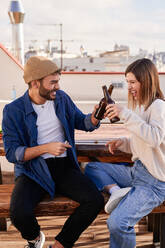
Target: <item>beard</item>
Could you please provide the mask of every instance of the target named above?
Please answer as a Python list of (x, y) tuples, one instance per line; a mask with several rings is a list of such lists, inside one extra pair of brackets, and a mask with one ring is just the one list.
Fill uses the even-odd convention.
[(44, 85), (40, 84), (39, 93), (39, 95), (43, 98), (47, 100), (54, 100), (55, 99), (55, 95), (50, 95), (54, 92), (56, 92), (56, 90), (48, 90), (44, 87), (42, 86)]

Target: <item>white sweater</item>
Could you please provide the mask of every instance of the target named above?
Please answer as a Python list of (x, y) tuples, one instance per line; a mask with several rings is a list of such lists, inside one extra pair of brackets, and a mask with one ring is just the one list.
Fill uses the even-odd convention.
[(122, 146), (119, 147), (119, 149), (128, 153), (132, 153), (132, 160), (134, 161), (138, 159), (142, 162), (150, 173), (156, 178), (162, 181), (165, 181), (165, 101), (158, 99), (152, 103), (146, 111), (142, 108), (135, 112), (125, 107), (120, 113), (119, 117), (124, 121), (124, 125), (126, 129), (130, 131), (131, 134), (130, 139), (124, 137), (124, 142)]

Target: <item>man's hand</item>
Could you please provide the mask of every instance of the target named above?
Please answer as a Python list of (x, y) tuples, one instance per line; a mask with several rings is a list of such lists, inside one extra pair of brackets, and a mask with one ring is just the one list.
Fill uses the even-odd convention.
[(100, 105), (96, 105), (95, 104), (94, 109), (91, 116), (91, 121), (94, 126), (98, 126), (97, 125), (99, 122), (99, 120), (94, 117), (96, 111), (99, 106)]
[(46, 144), (47, 148), (47, 153), (49, 153), (53, 155), (58, 156), (64, 153), (67, 149), (67, 148), (71, 148), (71, 145), (69, 143), (53, 142), (51, 143)]
[(114, 154), (114, 151), (118, 149), (118, 147), (122, 145), (123, 144), (123, 140), (119, 139), (115, 139), (115, 140), (110, 141), (106, 143), (106, 146), (108, 146), (109, 152), (112, 154)]
[(53, 143), (49, 143), (40, 145), (34, 147), (30, 147), (25, 149), (24, 157), (24, 161), (27, 161), (33, 159), (42, 155), (46, 153), (49, 153), (53, 155), (58, 156), (65, 152), (68, 149), (66, 148), (71, 148), (71, 145), (67, 142), (64, 143), (60, 142), (51, 142)]

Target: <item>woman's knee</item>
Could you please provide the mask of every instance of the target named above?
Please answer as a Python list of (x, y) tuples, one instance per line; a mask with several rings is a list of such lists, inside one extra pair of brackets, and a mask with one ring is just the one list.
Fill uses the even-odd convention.
[(103, 173), (104, 173), (102, 169), (101, 163), (97, 162), (90, 162), (92, 163), (88, 163), (85, 169), (85, 174), (89, 179), (90, 177), (91, 182), (92, 180), (93, 182), (99, 190), (102, 190), (104, 182), (103, 183), (104, 179), (103, 181), (104, 176)]
[(91, 162), (87, 164), (85, 168), (85, 174), (89, 176), (95, 172), (95, 170), (101, 169), (100, 168), (100, 162)]
[(113, 211), (107, 220), (107, 225), (110, 232), (111, 233), (115, 233), (120, 232), (126, 228), (126, 222), (124, 225), (124, 220), (121, 220), (123, 219), (119, 216), (121, 215), (116, 215)]

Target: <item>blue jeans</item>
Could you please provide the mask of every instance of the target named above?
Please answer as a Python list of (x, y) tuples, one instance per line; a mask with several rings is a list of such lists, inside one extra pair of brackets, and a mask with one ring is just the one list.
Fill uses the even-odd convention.
[(134, 248), (136, 245), (136, 239), (134, 227), (137, 222), (143, 217), (149, 214), (152, 210), (154, 208), (162, 203), (165, 199), (165, 183), (157, 179), (152, 176), (141, 162), (140, 160), (136, 160), (133, 167), (129, 167), (125, 165), (119, 164), (102, 163), (96, 162), (88, 163), (85, 170), (85, 174), (95, 183), (99, 190), (102, 190), (105, 185), (112, 184), (118, 184), (121, 188), (126, 187), (132, 187), (128, 194), (122, 199), (118, 205), (113, 211), (107, 221), (108, 226), (110, 233), (110, 248)]

